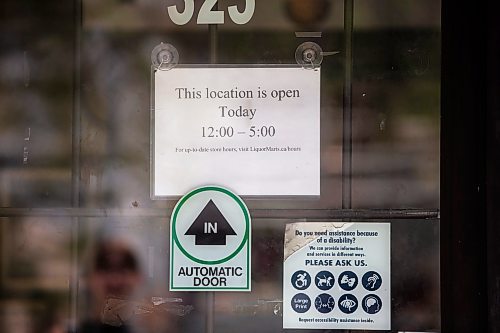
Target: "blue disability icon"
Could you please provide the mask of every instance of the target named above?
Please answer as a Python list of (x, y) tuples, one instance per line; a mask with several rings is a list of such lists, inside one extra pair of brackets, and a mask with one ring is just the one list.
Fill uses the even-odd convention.
[(311, 282), (311, 278), (310, 274), (305, 271), (301, 270), (299, 270), (292, 275), (291, 282), (294, 287), (295, 288), (299, 290), (304, 290), (308, 288), (310, 286)]
[(349, 291), (355, 289), (358, 283), (358, 278), (356, 274), (351, 271), (346, 271), (342, 273), (341, 273), (338, 278), (338, 283), (340, 287), (344, 290)]
[(374, 314), (378, 313), (381, 309), (382, 307), (382, 303), (381, 298), (374, 294), (369, 294), (363, 298), (362, 305), (364, 311), (369, 314)]
[(338, 302), (338, 306), (339, 308), (343, 313), (350, 314), (356, 311), (358, 307), (358, 301), (356, 297), (354, 295), (350, 294), (344, 294), (339, 298)]
[(315, 275), (315, 283), (317, 287), (321, 290), (328, 290), (332, 288), (335, 282), (334, 277), (332, 273), (328, 271), (321, 271)]
[(298, 313), (304, 313), (309, 310), (309, 309), (311, 305), (311, 301), (309, 297), (307, 295), (303, 293), (299, 293), (294, 296), (291, 301), (291, 305), (293, 310)]
[(370, 271), (366, 273), (365, 273), (362, 278), (362, 284), (365, 289), (369, 291), (374, 291), (379, 289), (382, 283), (382, 279), (380, 274), (374, 271)]
[(327, 313), (331, 312), (334, 308), (335, 304), (334, 299), (331, 295), (324, 293), (316, 297), (315, 302), (315, 306), (318, 311), (322, 313)]

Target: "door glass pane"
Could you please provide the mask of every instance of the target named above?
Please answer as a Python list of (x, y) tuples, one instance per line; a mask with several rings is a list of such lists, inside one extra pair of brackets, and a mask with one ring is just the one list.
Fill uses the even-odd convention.
[(71, 118), (74, 94), (74, 20), (71, 13), (73, 6), (71, 2), (58, 3), (54, 2), (42, 5), (31, 2), (19, 2), (6, 0), (0, 6), (0, 150), (0, 207), (51, 207), (66, 206), (70, 204), (71, 180)]
[(440, 69), (440, 1), (361, 1), (355, 3), (354, 21), (353, 114), (353, 206), (359, 208), (439, 208), (439, 187)]
[(0, 218), (1, 273), (0, 328), (3, 332), (47, 332), (67, 324), (70, 313), (69, 298), (70, 293), (69, 284), (72, 266), (70, 254), (71, 240), (71, 221), (67, 218), (39, 217), (17, 218), (5, 218)]
[[(184, 24), (175, 24), (166, 9), (175, 4), (178, 11), (189, 9), (189, 1), (115, 0), (111, 1), (23, 2), (8, 0), (0, 4), (0, 248), (2, 261), (0, 287), (0, 332), (90, 331), (128, 327), (135, 332), (281, 332), (283, 322), (283, 249), (285, 224), (296, 222), (386, 222), (391, 224), (391, 331), (440, 331), (439, 237), (440, 79), (440, 1), (423, 0), (294, 0), (256, 1), (255, 11), (249, 21), (240, 25), (228, 8), (235, 5), (242, 13), (247, 0), (219, 0), (207, 16), (225, 19), (223, 24), (212, 25), (196, 23), (204, 1), (194, 1), (193, 17)], [(151, 199), (151, 125), (153, 74), (151, 51), (162, 42), (173, 45), (179, 53), (179, 66), (214, 67), (224, 65), (234, 67), (297, 66), (296, 50), (303, 42), (315, 42), (321, 49), (320, 80), (320, 196), (244, 197), (252, 218), (252, 292), (169, 292), (170, 218), (178, 198)], [(192, 178), (199, 170), (193, 168), (178, 177)], [(297, 136), (305, 142), (310, 139), (297, 130)], [(336, 329), (326, 324), (322, 332)]]

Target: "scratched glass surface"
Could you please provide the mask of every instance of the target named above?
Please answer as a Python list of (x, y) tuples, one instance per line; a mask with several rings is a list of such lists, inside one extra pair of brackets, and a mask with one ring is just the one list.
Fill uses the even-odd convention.
[(83, 333), (87, 329), (110, 326), (115, 327), (127, 327), (133, 332), (199, 332), (204, 330), (205, 293), (184, 293), (168, 291), (169, 261), (169, 224), (163, 219), (143, 219), (121, 217), (100, 219), (92, 218), (81, 220), (80, 236), (81, 244), (79, 300), (78, 311), (80, 322), (79, 326)]

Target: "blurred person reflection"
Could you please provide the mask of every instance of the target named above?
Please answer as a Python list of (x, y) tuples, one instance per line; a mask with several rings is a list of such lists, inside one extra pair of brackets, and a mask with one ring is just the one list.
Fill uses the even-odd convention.
[(110, 332), (123, 333), (133, 333), (130, 323), (131, 317), (136, 314), (130, 300), (133, 299), (143, 278), (141, 272), (138, 257), (131, 247), (130, 244), (122, 240), (112, 239), (107, 239), (99, 242), (96, 247), (89, 273), (87, 277), (88, 290), (90, 294), (89, 318), (83, 322), (78, 332), (87, 333), (106, 333)]
[(88, 292), (88, 305), (85, 309), (88, 313), (88, 318), (82, 322), (76, 333), (171, 333), (179, 331), (179, 318), (190, 313), (193, 307), (182, 303), (182, 299), (173, 297), (165, 297), (162, 291), (148, 288), (141, 264), (144, 258), (140, 256), (138, 237), (129, 231), (119, 237), (116, 233), (117, 229), (113, 229), (113, 234), (104, 237), (95, 245), (86, 276), (86, 284)]

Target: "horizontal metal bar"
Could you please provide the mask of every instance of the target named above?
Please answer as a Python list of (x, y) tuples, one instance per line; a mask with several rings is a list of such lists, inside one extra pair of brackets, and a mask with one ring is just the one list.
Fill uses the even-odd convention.
[(377, 219), (428, 219), (439, 218), (439, 210), (401, 209), (308, 209), (304, 210), (296, 209), (272, 209), (270, 210), (250, 210), (252, 218), (269, 218), (302, 219), (312, 220), (315, 219)]
[(322, 36), (322, 32), (320, 31), (298, 31), (294, 33), (297, 38), (321, 38)]
[[(409, 209), (251, 209), (250, 212), (253, 219), (304, 219), (308, 220), (319, 219), (432, 219), (439, 218), (439, 210)], [(170, 218), (173, 209), (149, 208), (78, 208), (0, 208), (0, 217), (79, 217), (84, 218), (131, 217)]]

